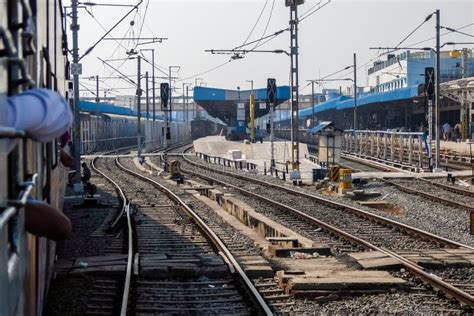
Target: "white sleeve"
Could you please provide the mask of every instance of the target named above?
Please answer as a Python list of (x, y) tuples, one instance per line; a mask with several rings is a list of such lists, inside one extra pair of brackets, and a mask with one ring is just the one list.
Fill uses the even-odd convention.
[(34, 140), (45, 142), (50, 141), (61, 136), (72, 125), (73, 116), (67, 101), (60, 95), (57, 92), (45, 89), (32, 89), (18, 95), (14, 96), (8, 98), (8, 125), (16, 129), (26, 131), (27, 135)]

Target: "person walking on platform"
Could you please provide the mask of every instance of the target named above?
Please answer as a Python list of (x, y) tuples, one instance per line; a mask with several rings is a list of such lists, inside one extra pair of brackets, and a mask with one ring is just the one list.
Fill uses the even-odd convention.
[(454, 129), (454, 133), (456, 141), (458, 144), (461, 140), (461, 124), (459, 122), (455, 125)]
[(443, 133), (443, 137), (444, 141), (449, 141), (450, 137), (451, 125), (447, 122), (446, 122), (442, 125)]

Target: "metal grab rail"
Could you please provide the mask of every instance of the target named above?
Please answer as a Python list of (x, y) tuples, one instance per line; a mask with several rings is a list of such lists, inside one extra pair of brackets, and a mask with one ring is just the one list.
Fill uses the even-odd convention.
[(25, 131), (18, 130), (14, 128), (4, 126), (0, 126), (0, 138), (23, 138), (27, 137)]
[[(20, 184), (22, 190), (17, 200), (11, 200), (7, 202), (10, 206), (0, 213), (0, 288), (2, 295), (0, 295), (0, 315), (9, 315), (15, 313), (21, 313), (23, 307), (19, 305), (22, 299), (22, 289), (26, 274), (28, 250), (26, 243), (26, 234), (24, 224), (24, 213), (23, 209), (36, 183), (39, 174), (33, 174), (31, 180)], [(8, 239), (13, 236), (13, 240)]]

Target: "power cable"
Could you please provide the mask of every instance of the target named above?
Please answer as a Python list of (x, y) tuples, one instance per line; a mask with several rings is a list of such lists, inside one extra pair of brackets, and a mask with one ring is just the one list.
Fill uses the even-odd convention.
[(309, 13), (305, 13), (306, 15), (303, 14), (303, 15), (298, 18), (298, 22), (301, 22), (315, 13), (323, 8), (331, 2), (331, 0), (329, 0), (321, 5), (319, 4), (321, 3), (316, 4), (319, 5), (319, 6), (311, 12)]
[(455, 29), (448, 27), (441, 26), (441, 28), (448, 30), (448, 31), (457, 33), (471, 37), (474, 37), (474, 35), (459, 31)]
[(79, 59), (79, 61), (91, 52), (97, 45), (115, 29), (128, 15), (138, 8), (143, 1), (144, 0), (140, 0), (140, 2), (136, 5), (129, 11), (115, 24), (97, 41), (88, 49), (86, 51)]
[[(236, 50), (249, 45), (253, 44), (262, 40), (264, 40), (270, 38), (275, 37), (286, 31), (288, 31), (290, 30), (289, 26), (288, 28), (282, 29), (274, 33), (261, 38), (247, 43), (233, 48), (233, 50)], [(262, 45), (258, 46), (259, 47)]]
[(269, 24), (271, 20), (274, 8), (275, 0), (273, 0), (272, 3), (272, 5), (267, 22), (267, 23), (263, 32), (260, 38), (260, 39), (254, 47), (253, 49), (255, 49), (257, 48), (259, 43), (260, 43), (262, 39), (265, 35), (268, 29)]
[(413, 34), (423, 25), (428, 21), (430, 20), (434, 13), (431, 13), (431, 14), (427, 16), (423, 22), (422, 22), (413, 30), (405, 37), (395, 46), (397, 48), (404, 42)]
[(226, 65), (234, 60), (235, 59), (229, 59), (229, 60), (212, 68), (197, 74), (184, 78), (183, 78), (177, 81), (183, 81), (188, 80), (193, 78), (198, 77), (204, 74), (206, 74), (210, 72), (218, 69)]
[(94, 92), (85, 85), (83, 83), (79, 82), (79, 84), (93, 95), (97, 97), (96, 93)]
[[(87, 7), (85, 9), (86, 11), (100, 27), (106, 32), (107, 32), (107, 30), (93, 14), (93, 13), (88, 10)], [(113, 40), (121, 47), (126, 49), (126, 48), (121, 42), (116, 39)]]
[(258, 16), (257, 20), (253, 26), (250, 32), (245, 40), (241, 46), (239, 46), (239, 48), (245, 45), (253, 33), (261, 18), (267, 5), (269, 0), (266, 0), (264, 5), (260, 12), (259, 16)]
[[(139, 34), (138, 32), (138, 37), (136, 38), (140, 38), (143, 30), (143, 26), (144, 26), (147, 14), (148, 9), (150, 2), (150, 0), (148, 0), (142, 20), (140, 27)], [(138, 41), (140, 40), (137, 40), (137, 43), (135, 49), (138, 45)]]

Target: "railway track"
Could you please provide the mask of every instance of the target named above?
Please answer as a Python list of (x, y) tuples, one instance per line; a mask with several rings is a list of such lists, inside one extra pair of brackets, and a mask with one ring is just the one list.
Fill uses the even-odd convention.
[(231, 253), (207, 224), (178, 196), (157, 182), (136, 173), (122, 165), (119, 159), (114, 160), (101, 158), (99, 161), (95, 160), (95, 168), (114, 183), (124, 200), (123, 214), (127, 216), (129, 252), (127, 272), (121, 307), (121, 314), (132, 313), (162, 313), (185, 314), (217, 313), (222, 314), (272, 314), (269, 308)]
[[(380, 158), (361, 155), (357, 154), (357, 153), (341, 152), (341, 157), (343, 158), (371, 168), (387, 171), (398, 170), (413, 170), (418, 169), (419, 160), (417, 150), (413, 154), (412, 160), (414, 165), (408, 165), (405, 160), (403, 163), (398, 160), (385, 160)], [(440, 167), (443, 168), (458, 171), (471, 169), (471, 165), (468, 156), (464, 156), (448, 154), (441, 154)], [(313, 153), (317, 153), (318, 147), (308, 143), (308, 150)], [(424, 169), (428, 170), (427, 166), (429, 162), (427, 158), (423, 156), (422, 160)], [(403, 158), (408, 159), (408, 153), (404, 151)], [(398, 151), (395, 151), (394, 156), (398, 158), (399, 154)], [(363, 166), (360, 170), (365, 171)]]
[(396, 187), (400, 190), (407, 193), (421, 196), (436, 202), (439, 202), (447, 206), (451, 206), (469, 211), (474, 211), (474, 192), (456, 188), (448, 185), (433, 181), (421, 179), (384, 179), (385, 182)]
[(200, 178), (217, 183), (254, 199), (267, 203), (273, 208), (273, 216), (276, 220), (285, 221), (290, 225), (297, 223), (303, 224), (301, 219), (313, 226), (306, 229), (313, 230), (313, 238), (315, 229), (320, 229), (345, 240), (351, 244), (370, 250), (377, 250), (398, 261), (418, 278), (447, 295), (470, 307), (474, 307), (474, 300), (472, 295), (459, 288), (428, 273), (422, 268), (397, 253), (402, 250), (420, 250), (445, 248), (474, 250), (473, 248), (420, 230), (367, 212), (287, 187), (235, 173), (230, 173), (223, 170), (214, 170), (210, 173), (206, 173), (211, 167), (192, 160), (183, 155), (185, 171), (189, 172)]

